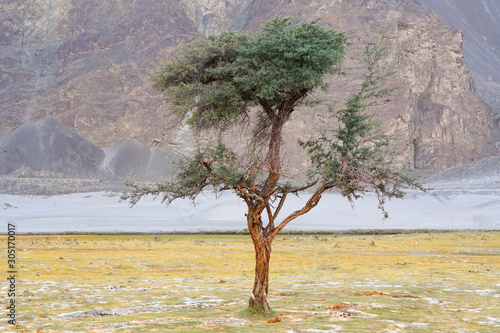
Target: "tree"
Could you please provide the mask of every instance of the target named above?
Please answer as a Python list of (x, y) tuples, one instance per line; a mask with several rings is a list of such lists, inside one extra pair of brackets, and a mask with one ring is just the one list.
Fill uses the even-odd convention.
[[(380, 135), (375, 119), (363, 112), (377, 98), (387, 95), (393, 89), (380, 89), (378, 84), (389, 76), (378, 69), (377, 64), (387, 51), (378, 42), (366, 48), (367, 73), (360, 90), (349, 98), (344, 109), (335, 112), (331, 109), (332, 116), (338, 118), (339, 128), (320, 131), (318, 137), (298, 142), (309, 154), (311, 162), (308, 181), (295, 186), (284, 180), (281, 152), (283, 142), (283, 128), (297, 106), (312, 102), (308, 95), (316, 89), (325, 87), (324, 78), (328, 75), (342, 75), (341, 66), (347, 43), (347, 34), (320, 27), (316, 21), (298, 24), (289, 18), (277, 18), (262, 24), (260, 33), (253, 35), (238, 31), (226, 32), (195, 41), (182, 49), (177, 58), (170, 61), (156, 74), (154, 84), (155, 88), (170, 98), (175, 112), (197, 130), (214, 129), (223, 132), (242, 121), (252, 126), (251, 144), (246, 154), (239, 155), (222, 143), (200, 145), (195, 154), (178, 165), (178, 171), (172, 181), (159, 184), (152, 188), (135, 185), (121, 197), (133, 205), (145, 195), (163, 196), (163, 202), (169, 204), (177, 198), (195, 198), (203, 189), (211, 188), (216, 194), (230, 189), (247, 203), (247, 227), (254, 245), (256, 260), (254, 285), (249, 302), (249, 308), (268, 313), (269, 266), (272, 243), (276, 236), (289, 222), (313, 209), (326, 191), (337, 190), (351, 202), (370, 191), (376, 192), (382, 211), (386, 198), (401, 198), (404, 194), (402, 188), (423, 188), (396, 168), (387, 148), (390, 140)], [(304, 206), (279, 221), (278, 217), (288, 195), (298, 193), (307, 189), (313, 193)]]

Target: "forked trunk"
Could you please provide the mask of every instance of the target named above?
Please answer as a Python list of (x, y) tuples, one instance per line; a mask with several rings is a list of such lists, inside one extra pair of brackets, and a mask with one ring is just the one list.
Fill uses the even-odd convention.
[[(286, 115), (280, 114), (274, 114), (273, 109), (266, 110), (272, 119), (274, 117), (269, 145), (269, 149), (267, 157), (270, 171), (263, 187), (260, 192), (261, 196), (258, 204), (249, 204), (249, 210), (247, 216), (248, 229), (252, 238), (254, 246), (256, 259), (254, 287), (249, 302), (249, 308), (256, 312), (260, 312), (266, 314), (270, 313), (267, 301), (269, 280), (269, 269), (271, 250), (272, 237), (268, 237), (273, 226), (274, 220), (269, 212), (269, 198), (275, 187), (280, 177), (281, 173), (280, 148), (282, 144), (282, 129), (286, 120)], [(269, 220), (269, 225), (264, 229), (260, 213), (265, 209), (267, 209)]]
[(269, 241), (263, 238), (262, 241), (254, 242), (255, 252), (256, 254), (255, 277), (253, 289), (249, 302), (249, 307), (258, 312), (269, 313), (269, 307), (267, 302), (269, 278), (269, 269), (271, 250), (271, 245)]

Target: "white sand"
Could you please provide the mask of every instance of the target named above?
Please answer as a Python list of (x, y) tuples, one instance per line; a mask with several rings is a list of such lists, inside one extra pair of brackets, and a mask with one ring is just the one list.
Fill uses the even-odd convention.
[[(224, 231), (239, 231), (246, 227), (245, 213), (246, 205), (229, 192), (216, 200), (213, 194), (207, 192), (197, 198), (195, 206), (188, 200), (179, 200), (167, 208), (158, 200), (147, 198), (131, 209), (126, 202), (119, 202), (119, 195), (110, 196), (105, 193), (96, 193), (76, 194), (48, 197), (35, 197), (8, 195), (0, 195), (0, 221), (3, 226), (0, 233), (5, 234), (7, 230), (6, 222), (16, 224), (17, 233), (117, 232), (138, 233)], [(318, 231), (333, 231), (367, 229), (473, 229), (500, 230), (500, 190), (496, 189), (483, 190), (476, 189), (448, 189), (435, 191), (430, 195), (410, 192), (405, 200), (395, 200), (388, 202), (386, 207), (390, 215), (388, 219), (384, 219), (381, 212), (377, 207), (378, 203), (375, 196), (371, 195), (357, 201), (354, 210), (346, 199), (337, 194), (325, 194), (318, 206), (309, 213), (291, 222), (286, 229), (291, 230)], [(281, 218), (302, 206), (309, 195), (304, 193), (300, 198), (290, 196), (280, 216)]]

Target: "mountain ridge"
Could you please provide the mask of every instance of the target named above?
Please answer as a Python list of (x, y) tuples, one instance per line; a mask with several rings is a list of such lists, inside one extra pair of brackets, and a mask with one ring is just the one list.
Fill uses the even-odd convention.
[(470, 67), (475, 84), (479, 93), (491, 108), (493, 113), (492, 117), (494, 122), (492, 129), (492, 136), (495, 141), (500, 141), (500, 102), (500, 36), (498, 32), (500, 29), (500, 2), (491, 0), (474, 1), (476, 2), (453, 0), (445, 1), (419, 0), (425, 7), (440, 15), (453, 26), (463, 32), (464, 36), (464, 55), (469, 67)]
[[(377, 40), (383, 31), (387, 31), (390, 54), (385, 63), (387, 68), (399, 71), (394, 83), (405, 87), (372, 112), (379, 114), (386, 133), (399, 135), (402, 139), (395, 147), (402, 162), (412, 169), (441, 169), (460, 164), (491, 154), (492, 148), (488, 127), (492, 127), (487, 106), (477, 94), (462, 54), (462, 34), (436, 15), (426, 10), (417, 1), (385, 0), (319, 1), (249, 0), (241, 1), (189, 0), (164, 2), (157, 0), (115, 1), (114, 5), (94, 0), (83, 1), (42, 0), (35, 3), (0, 2), (2, 12), (0, 34), (0, 64), (3, 68), (0, 83), (0, 131), (9, 131), (28, 121), (50, 116), (57, 117), (66, 126), (99, 147), (112, 146), (132, 137), (147, 146), (158, 145), (163, 148), (174, 148), (185, 154), (192, 150), (198, 138), (168, 117), (169, 106), (151, 87), (147, 73), (175, 54), (179, 46), (207, 34), (229, 29), (256, 31), (263, 20), (279, 15), (292, 17), (300, 21), (318, 19), (326, 27), (349, 31), (352, 43), (344, 66), (351, 76), (333, 81), (329, 93), (322, 95), (332, 104), (341, 105), (350, 91), (354, 91), (363, 73), (361, 60), (364, 44)], [(295, 143), (298, 136), (310, 135), (316, 127), (336, 125), (328, 120), (325, 106), (293, 117), (288, 125), (287, 143)], [(305, 160), (303, 153), (289, 144), (288, 151), (293, 160)], [(308, 167), (301, 164), (293, 167), (297, 169)], [(315, 117), (306, 117), (312, 112)], [(234, 131), (233, 138), (240, 134)]]

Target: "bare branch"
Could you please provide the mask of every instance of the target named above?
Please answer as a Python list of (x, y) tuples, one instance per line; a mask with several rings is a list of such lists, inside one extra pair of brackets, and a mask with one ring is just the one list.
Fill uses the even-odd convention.
[(268, 237), (269, 233), (274, 229), (274, 220), (272, 211), (269, 203), (266, 204), (266, 209), (268, 216), (269, 222), (267, 226), (263, 229), (263, 233), (264, 237)]
[(266, 204), (266, 209), (268, 216), (269, 221), (269, 225), (273, 224), (274, 220), (272, 211), (269, 203)]
[(308, 212), (318, 204), (321, 198), (321, 194), (329, 188), (327, 184), (323, 184), (309, 199), (306, 203), (303, 208), (295, 211), (283, 220), (271, 233), (270, 238), (273, 239), (288, 223), (300, 216)]
[(273, 216), (273, 220), (275, 220), (277, 217), (286, 199), (286, 197), (288, 193), (286, 191), (285, 193), (281, 194), (280, 200), (276, 209)]

